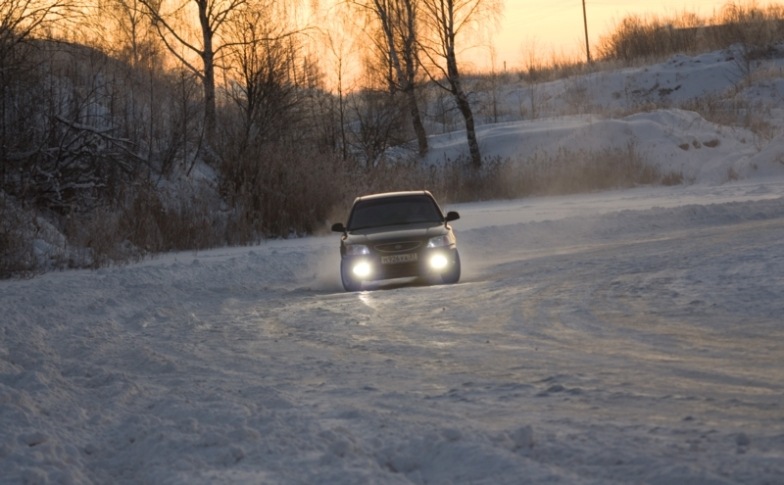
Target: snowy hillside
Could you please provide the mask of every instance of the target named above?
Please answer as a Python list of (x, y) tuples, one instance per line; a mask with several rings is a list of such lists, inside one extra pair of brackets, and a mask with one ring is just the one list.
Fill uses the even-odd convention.
[[(686, 182), (718, 184), (738, 179), (784, 175), (784, 76), (784, 51), (779, 52), (781, 57), (745, 63), (736, 49), (690, 57), (679, 55), (659, 64), (613, 71), (605, 71), (548, 83), (532, 85), (521, 83), (506, 85), (500, 89), (502, 123), (486, 123), (477, 128), (483, 156), (524, 161), (538, 154), (554, 155), (560, 150), (578, 154), (632, 148), (648, 163), (666, 172), (680, 172)], [(430, 161), (453, 160), (465, 153), (465, 132), (453, 132), (435, 138), (431, 143)], [(730, 123), (720, 124), (708, 121), (700, 114), (684, 107), (692, 107), (705, 111)], [(476, 93), (480, 106), (489, 104), (486, 94)]]
[[(784, 138), (708, 122), (694, 112), (676, 108), (635, 113), (616, 92), (660, 85), (679, 95), (725, 97), (735, 82), (708, 66), (711, 59), (729, 69), (733, 64), (718, 54), (603, 75), (587, 98), (624, 113), (612, 118), (607, 111), (483, 125), (479, 136), (486, 156), (527, 157), (531, 152), (569, 146), (635, 145), (652, 162), (684, 171), (693, 184), (449, 206), (462, 214), (454, 223), (465, 271), (461, 283), (449, 286), (406, 286), (351, 293), (340, 290), (336, 236), (270, 241), (257, 246), (165, 255), (139, 264), (98, 270), (49, 273), (32, 279), (0, 281), (0, 483), (288, 483), (685, 484), (771, 484), (784, 478), (784, 326)], [(732, 92), (769, 109), (771, 126), (783, 127), (781, 80), (769, 77)], [(456, 155), (464, 142), (460, 132), (433, 138), (435, 161)], [(556, 103), (558, 83), (539, 89), (552, 91)]]

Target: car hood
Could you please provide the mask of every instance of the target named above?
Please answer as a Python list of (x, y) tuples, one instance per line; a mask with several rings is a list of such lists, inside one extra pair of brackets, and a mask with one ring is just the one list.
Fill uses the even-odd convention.
[(435, 237), (448, 233), (449, 229), (443, 224), (436, 224), (429, 223), (425, 224), (419, 224), (396, 226), (390, 226), (375, 228), (367, 228), (348, 232), (345, 242), (352, 244), (372, 244), (384, 241), (393, 240), (414, 240)]

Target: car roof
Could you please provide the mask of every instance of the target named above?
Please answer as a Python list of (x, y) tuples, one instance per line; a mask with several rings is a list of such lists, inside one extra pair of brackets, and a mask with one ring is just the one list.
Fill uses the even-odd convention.
[(402, 191), (370, 194), (362, 196), (356, 198), (354, 202), (384, 198), (405, 197), (426, 195), (432, 198), (432, 194), (426, 190), (420, 190), (416, 191)]

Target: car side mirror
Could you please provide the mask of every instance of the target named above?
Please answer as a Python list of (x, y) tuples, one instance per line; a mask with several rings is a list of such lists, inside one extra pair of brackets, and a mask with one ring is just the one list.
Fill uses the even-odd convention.
[(341, 223), (336, 223), (331, 226), (331, 230), (334, 232), (339, 232), (344, 233), (347, 231), (346, 230), (345, 226)]
[(455, 211), (449, 211), (446, 216), (445, 221), (448, 222), (456, 220), (460, 218), (459, 213)]

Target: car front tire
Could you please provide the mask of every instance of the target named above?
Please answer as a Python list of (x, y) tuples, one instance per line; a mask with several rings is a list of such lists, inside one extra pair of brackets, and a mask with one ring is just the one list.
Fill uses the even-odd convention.
[(461, 266), (460, 262), (459, 253), (455, 250), (454, 257), (454, 261), (449, 270), (441, 275), (441, 279), (444, 284), (454, 284), (458, 282), (460, 278), (461, 272)]

